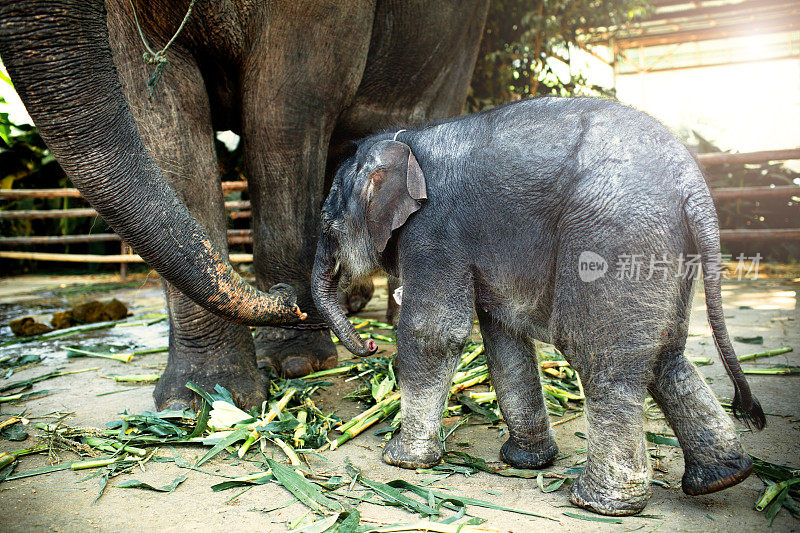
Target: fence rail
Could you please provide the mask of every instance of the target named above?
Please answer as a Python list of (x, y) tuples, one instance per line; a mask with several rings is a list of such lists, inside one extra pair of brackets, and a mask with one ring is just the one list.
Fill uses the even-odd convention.
[[(57, 253), (18, 251), (0, 251), (0, 258), (9, 259), (90, 263), (109, 263), (120, 264), (123, 278), (127, 264), (144, 262), (137, 254), (125, 253), (110, 255)], [(720, 153), (701, 154), (696, 157), (702, 165), (708, 167), (735, 164), (749, 164), (800, 159), (800, 147), (791, 149), (763, 151), (746, 153)], [(718, 188), (710, 190), (715, 201), (784, 199), (788, 201), (795, 197), (800, 198), (800, 186), (760, 187)], [(121, 242), (120, 237), (112, 232), (102, 234), (46, 236), (0, 237), (0, 246), (53, 245), (104, 242)], [(800, 241), (800, 229), (720, 229), (720, 237), (723, 242), (737, 243), (760, 241)], [(0, 211), (0, 219), (51, 219), (99, 216), (94, 208), (71, 208), (73, 209)], [(0, 189), (0, 199), (49, 198), (81, 198), (80, 192), (75, 188), (22, 190), (18, 189)], [(250, 201), (225, 201), (225, 207), (232, 220), (244, 219), (252, 217)], [(227, 231), (228, 244), (253, 244), (252, 230), (233, 229)], [(221, 187), (224, 194), (247, 190), (246, 181), (222, 182)], [(230, 255), (230, 262), (235, 263), (252, 262), (252, 254), (238, 253)], [(122, 252), (130, 251), (127, 245), (122, 243)]]

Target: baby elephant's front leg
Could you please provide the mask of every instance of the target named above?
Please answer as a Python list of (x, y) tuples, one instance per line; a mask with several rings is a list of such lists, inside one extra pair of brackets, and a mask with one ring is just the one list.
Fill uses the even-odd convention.
[(398, 353), (396, 363), (396, 372), (401, 393), (401, 428), (386, 446), (383, 455), (384, 461), (389, 464), (411, 469), (429, 467), (439, 462), (442, 456), (442, 444), (439, 439), (442, 415), (457, 361), (469, 332), (471, 320), (467, 318), (466, 323), (453, 317), (435, 316), (413, 319), (408, 317), (405, 301), (397, 336)]

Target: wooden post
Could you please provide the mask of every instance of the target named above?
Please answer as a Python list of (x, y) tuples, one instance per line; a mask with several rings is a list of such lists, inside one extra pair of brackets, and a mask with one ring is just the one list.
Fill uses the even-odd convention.
[[(125, 281), (127, 279), (128, 269), (128, 264), (125, 262), (120, 262), (120, 277), (121, 281)], [(121, 255), (129, 255), (131, 251), (130, 247), (123, 241), (121, 244)]]

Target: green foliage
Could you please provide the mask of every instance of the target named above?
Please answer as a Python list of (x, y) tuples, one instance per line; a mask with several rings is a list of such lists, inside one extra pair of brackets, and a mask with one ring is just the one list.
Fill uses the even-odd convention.
[[(0, 167), (2, 171), (0, 178), (0, 188), (6, 189), (15, 188), (15, 183), (25, 184), (29, 186), (42, 175), (51, 186), (62, 186), (66, 179), (35, 127), (28, 124), (15, 124), (11, 121), (7, 112), (0, 112)], [(62, 199), (39, 200), (27, 199), (2, 202), (0, 209), (33, 209), (42, 206), (53, 208), (61, 208)], [(31, 235), (34, 231), (34, 223), (29, 220), (10, 220), (0, 222), (0, 232), (6, 235)], [(11, 85), (10, 80), (5, 76), (1, 76), (0, 83)], [(0, 96), (0, 104), (6, 104), (5, 99)], [(59, 228), (66, 231), (70, 228)]]
[(618, 26), (646, 12), (646, 0), (617, 0), (602, 2), (595, 0), (495, 0), (491, 3), (468, 101), (469, 110), (474, 111), (491, 107), (511, 100), (540, 95), (609, 95), (608, 91), (601, 87), (590, 84), (581, 76), (575, 73), (565, 77), (556, 73), (553, 66), (560, 63), (569, 70), (571, 48), (579, 46), (579, 34), (582, 29)]
[[(0, 189), (66, 188), (73, 186), (40, 136), (35, 126), (28, 124), (14, 124), (6, 111), (0, 114)], [(0, 220), (0, 234), (6, 236), (65, 235), (107, 232), (107, 227), (101, 218), (77, 218), (45, 219), (18, 219)], [(61, 198), (25, 198), (9, 200), (0, 199), (0, 210), (41, 210), (86, 207), (85, 202), (79, 199)], [(119, 243), (93, 243), (88, 245), (69, 245), (46, 251), (60, 251), (78, 253), (119, 253)], [(28, 261), (4, 260), (0, 262), (5, 272), (20, 272), (26, 270), (35, 263)], [(13, 246), (15, 250), (45, 251), (38, 247)], [(10, 80), (3, 74), (0, 78), (0, 83), (13, 87)], [(0, 110), (8, 103), (0, 95)], [(37, 263), (35, 268), (42, 269), (47, 264)], [(96, 269), (96, 265), (82, 268)]]

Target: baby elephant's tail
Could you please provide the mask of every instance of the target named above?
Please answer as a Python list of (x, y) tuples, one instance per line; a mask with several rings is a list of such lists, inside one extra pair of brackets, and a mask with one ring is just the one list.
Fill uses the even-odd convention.
[(760, 430), (766, 425), (765, 415), (759, 402), (753, 394), (742, 370), (729, 338), (725, 322), (721, 297), (721, 260), (718, 221), (712, 199), (704, 183), (702, 187), (689, 192), (684, 202), (684, 214), (695, 243), (697, 251), (701, 256), (707, 313), (716, 347), (734, 387), (734, 396), (732, 404), (732, 410), (735, 417)]

